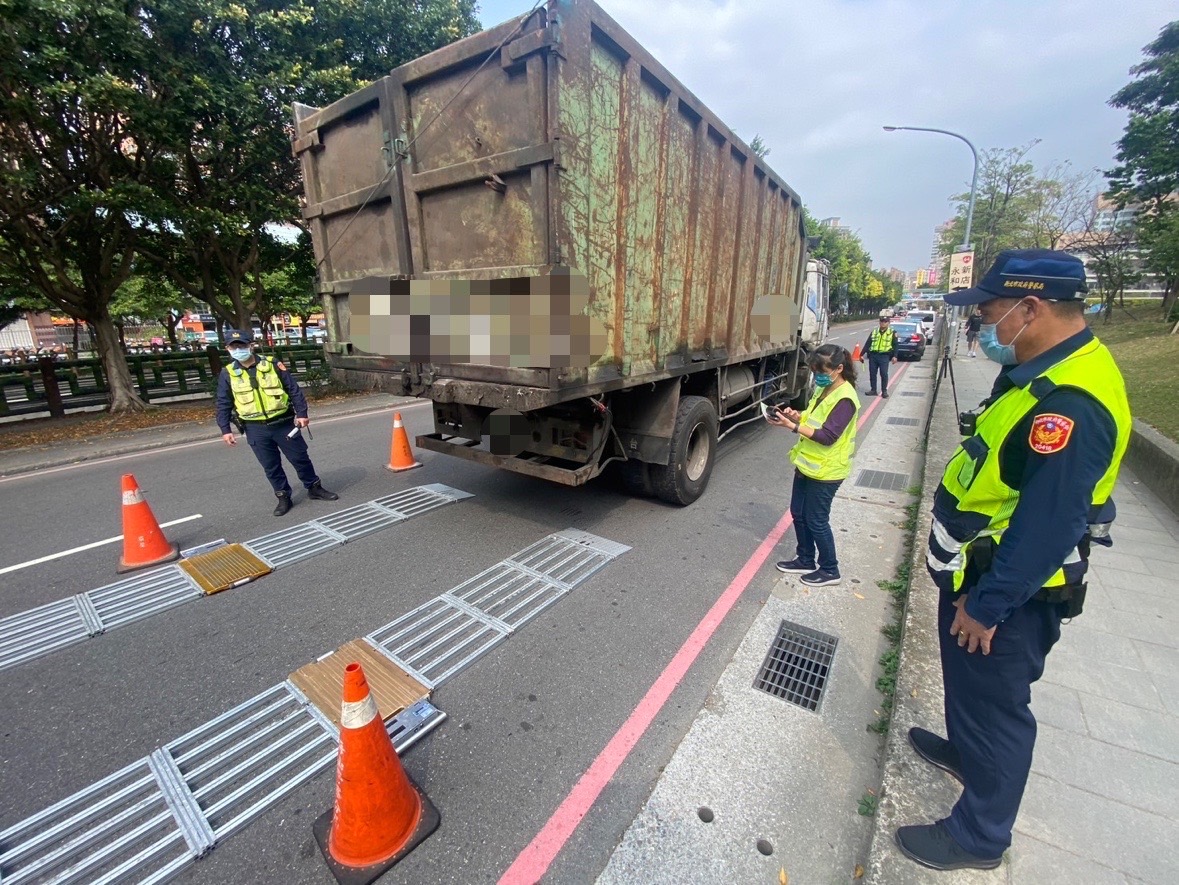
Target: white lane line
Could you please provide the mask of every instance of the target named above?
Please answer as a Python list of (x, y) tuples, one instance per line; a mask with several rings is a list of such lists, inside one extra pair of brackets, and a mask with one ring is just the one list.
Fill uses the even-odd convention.
[[(112, 463), (133, 458), (139, 458), (159, 453), (173, 452), (193, 447), (208, 445), (214, 443), (224, 445), (220, 435), (209, 439), (137, 451), (121, 455), (98, 459), (81, 461), (72, 464), (15, 474), (10, 476), (0, 476), (0, 484), (25, 479), (40, 477), (59, 472)], [(400, 406), (384, 406), (368, 411), (346, 415), (325, 418), (311, 421), (314, 428), (320, 425), (370, 416), (384, 412), (403, 411), (433, 404), (429, 399)]]
[[(60, 558), (123, 540), (124, 535), (120, 535), (88, 544), (7, 567), (0, 568), (0, 575), (16, 571), (28, 567)], [(159, 524), (162, 528), (202, 518), (202, 514), (195, 514), (190, 516)]]

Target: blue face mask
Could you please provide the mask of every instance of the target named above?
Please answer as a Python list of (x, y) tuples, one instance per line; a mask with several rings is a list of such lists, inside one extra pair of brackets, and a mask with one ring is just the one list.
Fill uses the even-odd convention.
[(834, 379), (832, 375), (827, 373), (816, 373), (814, 379), (816, 386), (820, 388), (824, 388), (828, 387), (833, 383)]
[(228, 350), (230, 356), (235, 360), (239, 362), (247, 361), (251, 356), (251, 351), (247, 348), (232, 348), (231, 346)]
[(1006, 344), (999, 342), (997, 334), (997, 325), (1019, 306), (1018, 302), (1002, 317), (996, 323), (980, 325), (978, 342), (986, 357), (1001, 365), (1015, 365), (1019, 363), (1014, 346), (1015, 341), (1026, 327), (1026, 323), (1016, 334), (1010, 343)]

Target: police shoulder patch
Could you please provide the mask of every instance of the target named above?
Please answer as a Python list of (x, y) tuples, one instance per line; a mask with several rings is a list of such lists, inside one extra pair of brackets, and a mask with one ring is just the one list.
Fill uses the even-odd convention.
[(1042, 414), (1036, 416), (1033, 421), (1029, 437), (1029, 444), (1032, 450), (1040, 454), (1050, 454), (1061, 450), (1067, 446), (1075, 425), (1075, 420), (1058, 414)]

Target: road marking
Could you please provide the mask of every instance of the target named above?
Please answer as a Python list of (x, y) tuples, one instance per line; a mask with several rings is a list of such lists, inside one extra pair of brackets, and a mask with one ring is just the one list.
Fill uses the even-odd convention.
[[(550, 818), (499, 879), (500, 885), (532, 884), (540, 881), (577, 827), (591, 810), (601, 793), (665, 705), (673, 692), (791, 525), (793, 516), (787, 511), (758, 546), (726, 589), (701, 620), (623, 724), (583, 774)], [(858, 431), (884, 400), (877, 397), (866, 407), (857, 423)], [(905, 367), (894, 376), (899, 379)]]
[[(0, 575), (12, 572), (35, 565), (54, 560), (116, 542), (120, 541), (125, 537), (121, 534), (110, 538), (94, 542), (67, 550), (3, 568), (0, 568)], [(167, 527), (202, 518), (202, 514), (196, 514), (160, 524), (161, 529)]]
[[(209, 439), (137, 451), (111, 457), (82, 461), (72, 464), (21, 473), (8, 476), (0, 476), (0, 484), (30, 478), (87, 467), (113, 463), (131, 458), (137, 458), (160, 453), (171, 452), (216, 443), (225, 445), (220, 436)], [(369, 411), (321, 419), (312, 421), (316, 426), (378, 414), (387, 411), (403, 411), (433, 404), (429, 399), (405, 405), (380, 407)]]

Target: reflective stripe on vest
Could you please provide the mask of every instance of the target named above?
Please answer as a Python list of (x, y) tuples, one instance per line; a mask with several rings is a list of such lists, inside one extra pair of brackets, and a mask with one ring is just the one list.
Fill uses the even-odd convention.
[[(824, 446), (800, 434), (799, 439), (790, 452), (790, 460), (802, 473), (810, 478), (822, 481), (842, 480), (849, 475), (856, 437), (856, 424), (854, 418), (832, 446)], [(807, 410), (801, 413), (800, 423), (817, 430), (821, 428), (836, 405), (843, 400), (850, 400), (859, 410), (859, 401), (853, 384), (845, 382), (820, 401), (821, 389), (816, 391)]]
[[(1049, 369), (1024, 388), (1014, 388), (1003, 393), (978, 416), (975, 435), (964, 440), (947, 463), (938, 492), (939, 499), (952, 501), (959, 514), (988, 522), (970, 537), (956, 538), (936, 519), (931, 531), (927, 559), (930, 570), (949, 576), (953, 591), (960, 592), (972, 545), (977, 545), (986, 539), (998, 546), (1019, 501), (1020, 492), (1002, 481), (999, 456), (1009, 437), (1046, 394), (1061, 386), (1085, 392), (1108, 411), (1116, 427), (1116, 441), (1112, 459), (1093, 491), (1089, 519), (1097, 531), (1078, 540), (1078, 545), (1043, 586), (1051, 589), (1081, 582), (1086, 572), (1090, 537), (1108, 536), (1108, 524), (1101, 528), (1100, 512), (1112, 493), (1131, 430), (1131, 417), (1122, 376), (1107, 348), (1094, 339)], [(1013, 444), (1026, 445), (1026, 440), (1012, 440)]]
[(229, 368), (231, 390), (238, 415), (243, 421), (265, 421), (283, 414), (290, 409), (290, 400), (276, 369), (269, 357), (256, 357), (256, 389), (252, 383), (247, 370), (234, 363)]
[(878, 328), (871, 332), (869, 344), (869, 352), (888, 352), (892, 350), (894, 346), (893, 341), (894, 331), (890, 329), (882, 331)]

